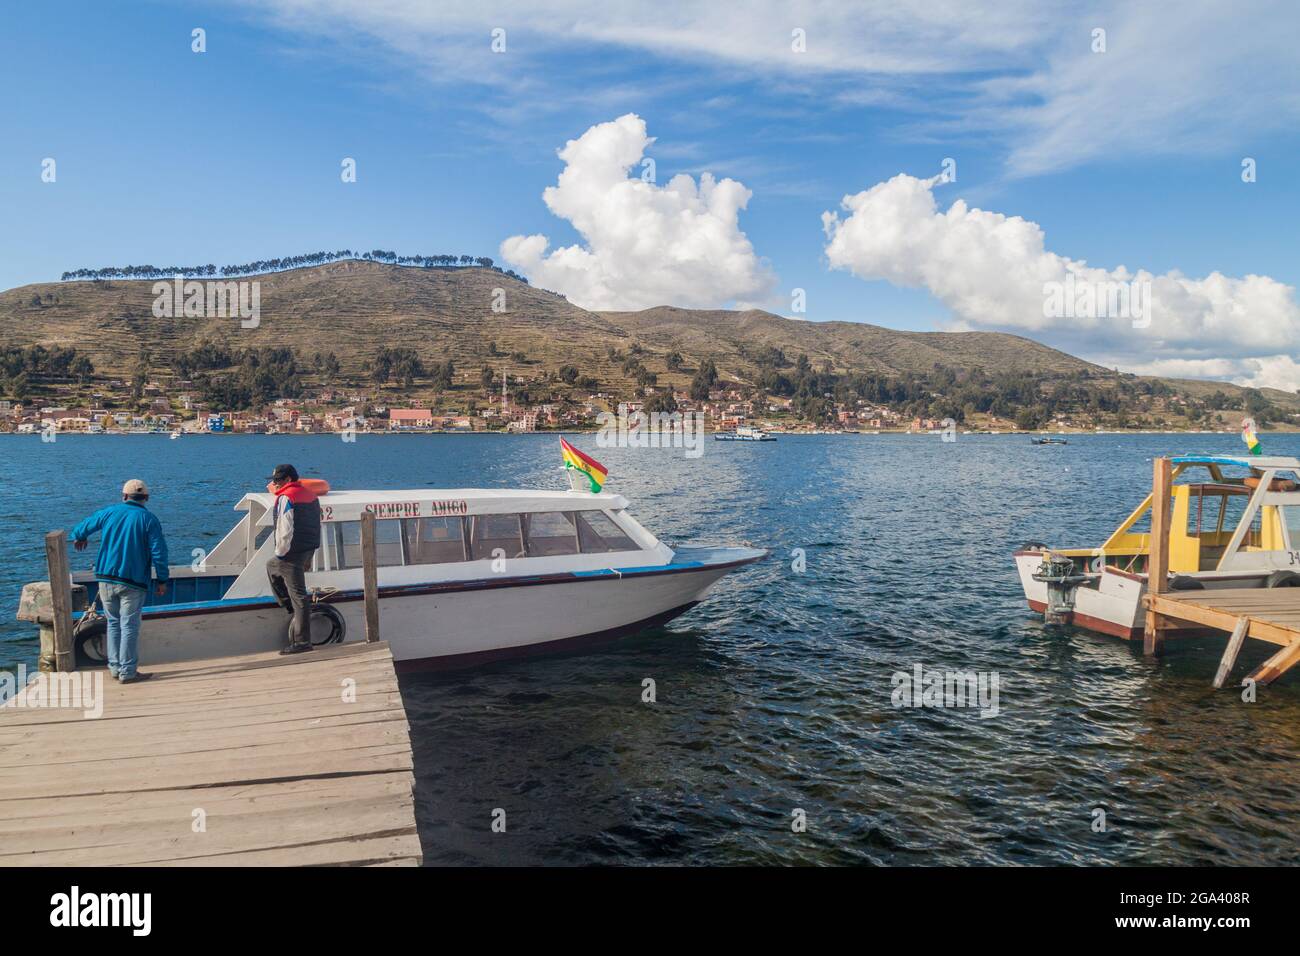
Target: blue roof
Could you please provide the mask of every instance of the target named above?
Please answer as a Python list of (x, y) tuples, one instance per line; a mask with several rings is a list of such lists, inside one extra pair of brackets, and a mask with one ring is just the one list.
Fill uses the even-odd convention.
[(1171, 462), (1175, 464), (1210, 464), (1262, 469), (1269, 468), (1278, 468), (1293, 469), (1300, 468), (1300, 461), (1294, 458), (1274, 456), (1190, 455), (1171, 457)]

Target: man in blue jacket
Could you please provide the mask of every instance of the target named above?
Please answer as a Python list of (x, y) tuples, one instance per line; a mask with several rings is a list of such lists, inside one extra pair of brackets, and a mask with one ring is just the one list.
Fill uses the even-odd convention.
[(145, 506), (150, 494), (143, 481), (131, 479), (122, 487), (123, 502), (103, 509), (85, 519), (72, 530), (71, 536), (78, 551), (85, 550), (88, 536), (101, 532), (102, 538), (95, 566), (99, 594), (107, 621), (107, 655), (109, 673), (125, 684), (148, 679), (152, 674), (137, 671), (138, 641), (142, 609), (151, 580), (150, 565), (156, 578), (157, 595), (161, 597), (166, 593), (169, 574), (167, 546), (159, 520)]

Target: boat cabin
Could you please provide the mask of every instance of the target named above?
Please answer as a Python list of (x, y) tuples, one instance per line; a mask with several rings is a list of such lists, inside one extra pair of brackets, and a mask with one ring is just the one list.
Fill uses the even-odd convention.
[[(1300, 568), (1300, 459), (1279, 457), (1228, 456), (1185, 456), (1171, 458), (1174, 467), (1170, 521), (1169, 558), (1171, 572), (1212, 575)], [(1150, 493), (1099, 548), (1068, 549), (1054, 552), (1074, 558), (1081, 569), (1096, 572), (1107, 566), (1134, 573), (1144, 573), (1149, 552), (1152, 499)], [(1229, 478), (1224, 469), (1244, 470), (1245, 476)]]
[[(377, 566), (381, 587), (540, 574), (598, 572), (669, 564), (675, 554), (627, 513), (627, 500), (619, 494), (537, 490), (424, 489), (405, 491), (331, 491), (319, 498), (322, 512), (322, 540), (307, 576), (308, 587), (354, 590), (362, 587), (361, 514), (375, 514)], [(270, 592), (265, 566), (274, 553), (272, 526), (273, 493), (246, 494), (234, 507), (244, 514), (228, 534), (206, 555), (196, 549), (194, 565), (173, 567), (167, 594), (159, 598), (151, 589), (145, 607), (268, 596)], [(94, 574), (74, 574), (74, 581), (88, 585), (90, 600), (94, 599)]]

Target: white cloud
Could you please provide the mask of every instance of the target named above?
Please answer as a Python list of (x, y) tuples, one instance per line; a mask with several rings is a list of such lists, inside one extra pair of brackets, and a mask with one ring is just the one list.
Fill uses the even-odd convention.
[[(1196, 280), (1175, 271), (1159, 275), (1120, 266), (1107, 271), (1047, 250), (1043, 230), (1034, 222), (972, 207), (958, 199), (941, 212), (934, 194), (940, 178), (924, 180), (902, 174), (842, 200), (846, 218), (827, 211), (822, 217), (828, 240), (825, 250), (830, 265), (866, 279), (883, 279), (899, 286), (926, 289), (951, 310), (958, 328), (994, 328), (1035, 332), (1109, 365), (1153, 368), (1157, 362), (1206, 375), (1231, 374), (1235, 382), (1300, 388), (1300, 369), (1292, 357), (1300, 345), (1300, 309), (1293, 288), (1266, 276), (1227, 277), (1217, 272)], [(1093, 288), (1119, 282), (1148, 284), (1151, 298), (1149, 315), (1109, 315), (1104, 307), (1085, 317), (1063, 318), (1044, 315), (1049, 283)]]
[(572, 301), (588, 309), (635, 310), (664, 304), (707, 309), (734, 302), (741, 306), (767, 297), (775, 281), (739, 226), (738, 217), (752, 195), (739, 181), (702, 174), (698, 184), (690, 175), (677, 174), (664, 187), (638, 178), (646, 149), (652, 142), (643, 119), (631, 113), (591, 127), (579, 138), (568, 142), (558, 154), (565, 164), (556, 185), (546, 188), (542, 197), (553, 214), (570, 222), (585, 243), (546, 251), (550, 241), (544, 235), (512, 236), (501, 243), (500, 255), (537, 285), (565, 294)]
[[(814, 96), (820, 108), (855, 99), (894, 105), (916, 117), (921, 131), (951, 137), (992, 131), (1004, 137), (1008, 168), (1013, 174), (1034, 174), (1117, 157), (1247, 149), (1260, 132), (1291, 129), (1300, 117), (1300, 89), (1294, 46), (1300, 12), (1292, 0), (1240, 0), (1234, 3), (1133, 3), (1129, 0), (1061, 5), (1022, 0), (977, 4), (923, 0), (833, 4), (784, 0), (755, 0), (743, 5), (677, 0), (555, 0), (544, 5), (510, 0), (481, 0), (474, 4), (432, 4), (424, 0), (246, 0), (292, 30), (327, 34), (349, 45), (374, 38), (412, 63), (432, 82), (493, 86), (529, 116), (568, 100), (591, 101), (617, 82), (585, 72), (596, 61), (640, 50), (671, 61), (679, 81), (714, 85), (713, 73), (690, 75), (678, 65), (712, 68)], [(489, 54), (489, 30), (507, 29), (508, 54)], [(1093, 30), (1106, 30), (1106, 52), (1093, 52)], [(806, 52), (793, 52), (791, 32), (805, 31)], [(564, 69), (546, 68), (551, 55), (563, 59)], [(644, 64), (632, 57), (630, 72)]]
[(1294, 391), (1300, 388), (1300, 364), (1291, 355), (1279, 355), (1253, 359), (1208, 359), (1204, 360), (1166, 359), (1129, 365), (1126, 370), (1141, 374), (1172, 378), (1209, 379), (1262, 388), (1274, 388), (1287, 391)]

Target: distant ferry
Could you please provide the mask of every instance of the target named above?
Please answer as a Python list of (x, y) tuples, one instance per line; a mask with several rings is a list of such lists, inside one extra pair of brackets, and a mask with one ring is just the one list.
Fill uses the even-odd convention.
[[(723, 576), (766, 556), (768, 551), (744, 547), (669, 548), (627, 513), (628, 502), (619, 494), (539, 490), (425, 489), (391, 491), (328, 491), (321, 495), (322, 540), (305, 579), (314, 596), (311, 623), (313, 645), (365, 640), (360, 521), (366, 511), (375, 515), (380, 631), (401, 671), (471, 664), (533, 651), (570, 649), (657, 627), (692, 609)], [(286, 645), (289, 616), (272, 594), (265, 566), (275, 547), (271, 532), (273, 493), (247, 493), (234, 507), (245, 514), (199, 567), (171, 567), (165, 596), (147, 595), (138, 654), (142, 665), (275, 650)], [(81, 665), (104, 664), (103, 619), (82, 614), (74, 628), (74, 646)], [(73, 574), (74, 583), (86, 586), (92, 607), (97, 586), (93, 572)]]
[(720, 441), (776, 441), (775, 437), (757, 428), (748, 426), (740, 426), (733, 431), (715, 433), (715, 440)]

